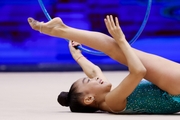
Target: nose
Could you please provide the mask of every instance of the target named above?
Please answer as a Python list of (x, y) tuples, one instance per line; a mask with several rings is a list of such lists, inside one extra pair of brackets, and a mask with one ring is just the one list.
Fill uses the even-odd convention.
[(99, 80), (99, 77), (96, 77), (95, 80)]

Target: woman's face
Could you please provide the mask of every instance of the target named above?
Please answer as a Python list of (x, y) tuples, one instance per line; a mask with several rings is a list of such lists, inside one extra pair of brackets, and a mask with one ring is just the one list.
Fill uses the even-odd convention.
[(76, 81), (76, 85), (78, 89), (77, 88), (78, 92), (82, 92), (86, 94), (94, 94), (96, 96), (101, 95), (105, 93), (110, 92), (112, 84), (111, 86), (111, 83), (101, 80), (103, 79), (98, 78), (94, 78), (90, 79), (91, 78), (83, 77), (85, 78), (80, 78), (80, 79)]

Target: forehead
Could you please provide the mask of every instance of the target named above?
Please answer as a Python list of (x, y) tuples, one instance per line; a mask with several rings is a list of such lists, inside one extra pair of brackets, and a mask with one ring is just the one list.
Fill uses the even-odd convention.
[(76, 88), (77, 86), (77, 90), (82, 90), (82, 89), (84, 86), (83, 81), (87, 78), (85, 77), (78, 79), (75, 83)]
[(83, 83), (86, 78), (87, 77), (84, 77), (79, 79), (75, 82), (76, 84), (77, 85), (82, 85)]

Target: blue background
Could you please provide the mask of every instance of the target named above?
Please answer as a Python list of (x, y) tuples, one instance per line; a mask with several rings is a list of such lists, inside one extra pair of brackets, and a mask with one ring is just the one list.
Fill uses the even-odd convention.
[[(72, 58), (69, 52), (68, 46), (68, 42), (63, 39), (47, 36), (39, 33), (31, 29), (27, 22), (27, 17), (32, 17), (40, 21), (47, 21), (47, 20), (41, 9), (37, 0), (1, 0), (0, 3), (0, 71), (68, 71), (81, 70), (80, 68)], [(51, 17), (61, 17), (66, 24), (73, 27), (82, 29), (102, 32), (108, 34), (103, 21), (104, 17), (108, 14), (112, 14), (119, 17), (120, 24), (126, 36), (127, 40), (131, 40), (139, 29), (144, 18), (147, 6), (147, 0), (110, 0), (106, 1), (102, 0), (43, 0), (44, 3)], [(140, 37), (138, 39), (132, 46), (135, 48), (167, 58), (176, 62), (180, 62), (180, 0), (153, 0), (150, 16), (146, 26)], [(106, 56), (97, 56), (86, 54), (83, 54), (94, 63), (99, 65), (104, 70), (126, 70), (127, 68)]]

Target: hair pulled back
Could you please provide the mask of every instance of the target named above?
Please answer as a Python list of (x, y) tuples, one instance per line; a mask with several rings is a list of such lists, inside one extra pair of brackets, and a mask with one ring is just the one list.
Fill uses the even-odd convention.
[(70, 92), (61, 92), (58, 96), (57, 100), (59, 104), (66, 107), (70, 107), (71, 112), (77, 112), (88, 113), (92, 113), (97, 111), (99, 109), (86, 105), (82, 104), (81, 100), (80, 102), (80, 97), (84, 94), (82, 93), (78, 93), (77, 91), (77, 87), (75, 87), (75, 83), (73, 84), (72, 85), (69, 91)]

